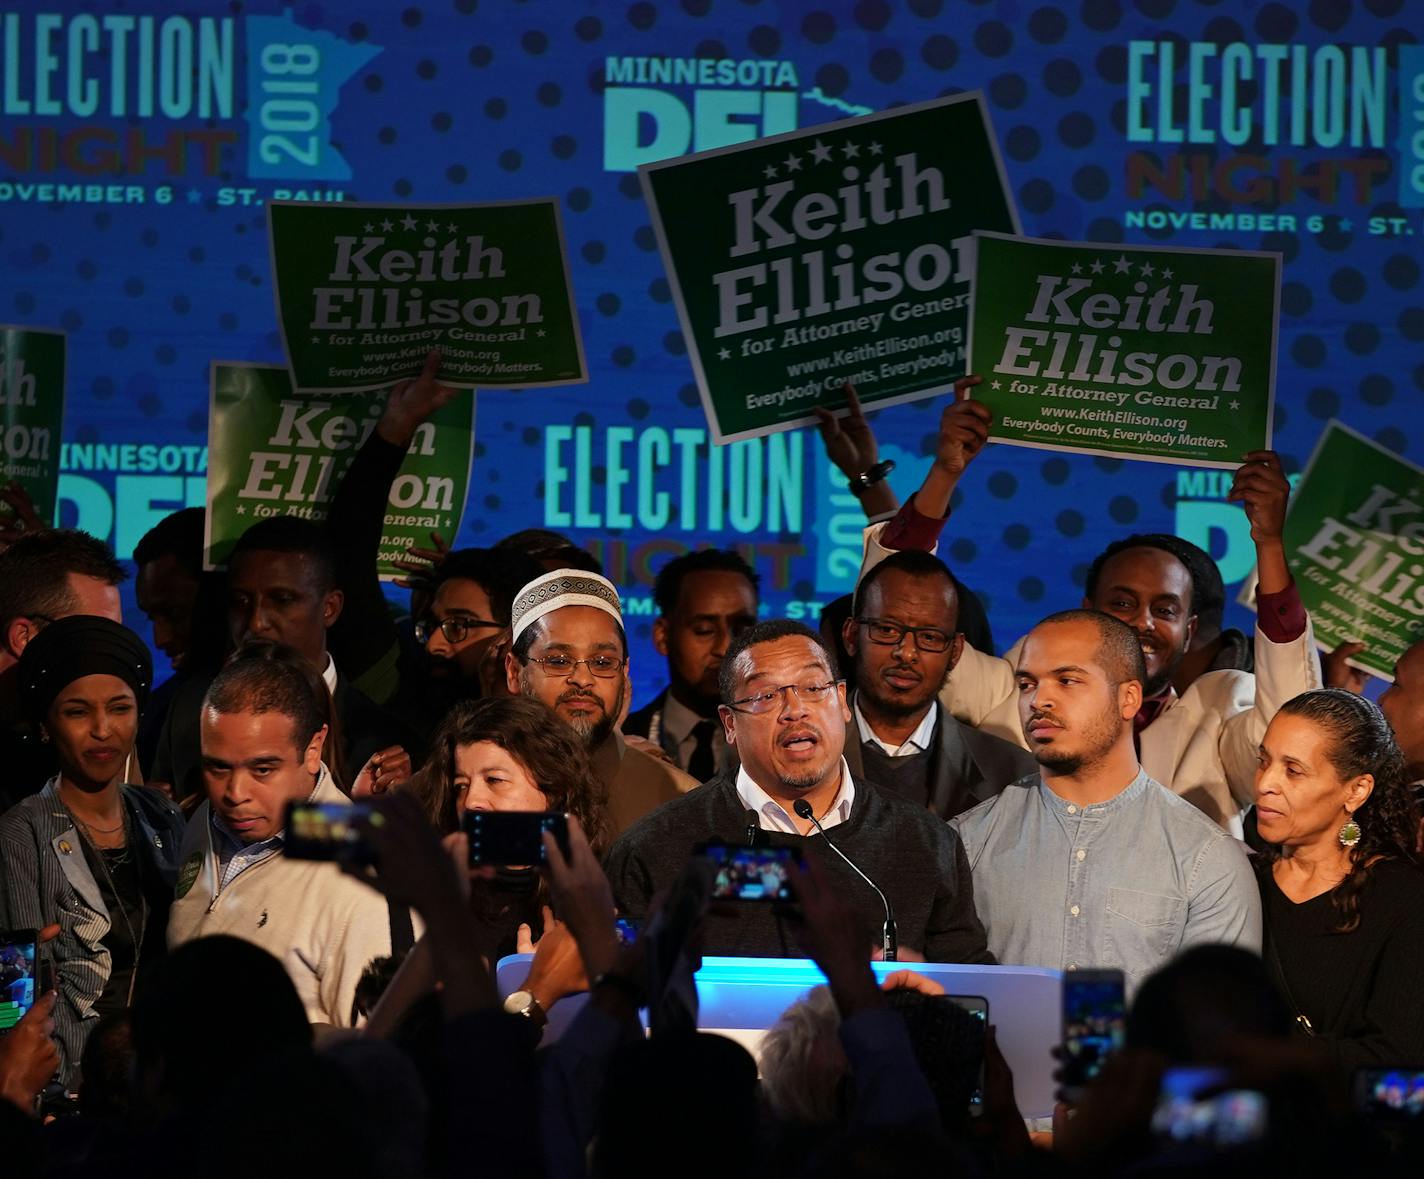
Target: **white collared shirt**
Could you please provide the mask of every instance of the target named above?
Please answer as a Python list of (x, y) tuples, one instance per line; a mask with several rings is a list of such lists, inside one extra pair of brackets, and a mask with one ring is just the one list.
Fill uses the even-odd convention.
[(938, 709), (932, 705), (913, 733), (900, 746), (891, 746), (876, 735), (863, 715), (856, 700), (853, 704), (853, 713), (862, 742), (873, 742), (890, 757), (904, 757), (931, 750), (934, 740)]
[[(738, 797), (744, 807), (757, 813), (761, 830), (801, 836), (802, 832), (794, 817), (752, 780), (743, 765), (737, 772), (736, 785)], [(852, 776), (843, 757), (841, 763), (841, 786), (833, 802), (824, 814), (817, 816), (824, 828), (831, 828), (848, 820), (853, 807), (855, 792)]]
[(322, 673), (322, 678), (331, 694), (334, 702), (334, 697), (337, 686), (337, 671), (335, 667), (334, 661), (328, 652), (326, 666)]

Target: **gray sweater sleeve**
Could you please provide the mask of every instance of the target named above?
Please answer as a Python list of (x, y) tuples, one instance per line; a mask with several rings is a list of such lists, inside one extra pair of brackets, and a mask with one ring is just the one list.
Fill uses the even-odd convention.
[(931, 961), (992, 965), (997, 962), (988, 948), (986, 934), (975, 909), (972, 876), (964, 848), (956, 830), (946, 824), (937, 852), (932, 885), (936, 891), (924, 948), (925, 957)]

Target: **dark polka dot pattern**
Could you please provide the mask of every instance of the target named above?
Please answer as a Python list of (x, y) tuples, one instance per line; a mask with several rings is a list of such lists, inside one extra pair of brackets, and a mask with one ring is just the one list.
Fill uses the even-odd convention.
[[(1073, 4), (863, 0), (817, 0), (799, 5), (703, 0), (558, 6), (503, 0), (451, 0), (441, 3), (298, 7), (298, 21), (380, 51), (341, 91), (331, 131), (354, 177), (305, 185), (344, 192), (347, 200), (457, 202), (559, 195), (592, 381), (585, 387), (479, 394), (479, 453), (459, 545), (486, 544), (509, 529), (550, 523), (545, 506), (577, 540), (606, 540), (601, 555), (627, 595), (647, 599), (651, 542), (787, 545), (795, 555), (776, 573), (770, 551), (757, 552), (769, 609), (834, 597), (845, 575), (830, 569), (830, 536), (854, 525), (855, 506), (837, 506), (814, 432), (707, 454), (700, 401), (636, 174), (603, 170), (609, 58), (702, 57), (795, 63), (798, 126), (965, 89), (982, 90), (1026, 232), (1039, 237), (1278, 250), (1283, 256), (1276, 445), (1302, 466), (1325, 422), (1336, 417), (1424, 464), (1424, 436), (1414, 423), (1424, 389), (1422, 268), (1413, 235), (1371, 232), (1371, 218), (1401, 217), (1424, 233), (1418, 210), (1400, 210), (1394, 121), (1380, 151), (1274, 148), (1271, 160), (1382, 160), (1386, 178), (1361, 202), (1345, 178), (1332, 201), (1304, 193), (1282, 203), (1127, 190), (1128, 156), (1200, 155), (1208, 169), (1261, 146), (1138, 144), (1126, 139), (1130, 40), (1172, 41), (1174, 106), (1185, 111), (1190, 42), (1393, 45), (1417, 41), (1406, 0), (1229, 5), (1205, 0), (1077, 0)], [(247, 130), (240, 113), (212, 125), (235, 134), (207, 174), (192, 161), (173, 179), (153, 160), (136, 184), (173, 187), (170, 205), (6, 204), (0, 236), (7, 276), (2, 321), (62, 326), (71, 332), (68, 440), (203, 445), (208, 360), (279, 361), (262, 210), (236, 194), (266, 199), (279, 183), (247, 180)], [(1173, 467), (1068, 456), (1027, 448), (990, 447), (963, 482), (941, 551), (993, 606), (996, 634), (1007, 644), (1046, 611), (1076, 601), (1086, 560), (1123, 530), (1190, 530), (1190, 506)], [(115, 474), (70, 470), (64, 522), (84, 520), (130, 548), (140, 521), (181, 505), (184, 489), (153, 485), (151, 504), (126, 501), (118, 527), (95, 504), (116, 505)], [(801, 472), (800, 519), (771, 521), (763, 498), (750, 532), (737, 531), (730, 478), (749, 469), (754, 451), (762, 490), (768, 455), (793, 454)], [(915, 487), (933, 453), (936, 405), (896, 406), (874, 417), (884, 449), (901, 463), (891, 482), (903, 497)], [(1295, 214), (1293, 228), (1195, 232), (1124, 225), (1127, 211)], [(653, 490), (669, 498), (666, 526), (638, 524), (640, 462), (659, 464)], [(661, 674), (644, 636), (634, 657), (641, 701)], [(681, 526), (683, 457), (690, 463), (694, 523)], [(727, 121), (756, 134), (757, 110), (738, 108)], [(609, 507), (635, 514), (632, 528), (603, 525)], [(693, 123), (692, 89), (668, 87)], [(609, 458), (610, 426), (634, 431)], [(573, 485), (581, 469), (591, 490), (576, 504)], [(0, 181), (72, 178), (8, 173)], [(549, 427), (591, 431), (559, 441)], [(648, 143), (655, 129), (644, 115), (638, 141)], [(618, 462), (634, 474), (620, 486)]]

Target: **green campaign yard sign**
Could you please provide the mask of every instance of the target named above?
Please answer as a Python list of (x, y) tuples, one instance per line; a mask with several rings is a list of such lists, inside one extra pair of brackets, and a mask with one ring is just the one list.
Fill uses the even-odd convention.
[(978, 233), (969, 366), (984, 379), (973, 394), (994, 411), (993, 439), (1011, 444), (1089, 454), (1224, 468), (1238, 467), (1244, 452), (1270, 448), (1274, 398), (1280, 261), (1277, 253), (1048, 241)]
[(844, 406), (844, 382), (853, 382), (864, 405), (878, 407), (946, 393), (964, 371), (970, 235), (976, 228), (1016, 232), (1018, 220), (982, 97), (970, 93), (643, 166), (640, 175), (713, 439), (720, 444), (815, 422), (814, 406)]
[(461, 387), (550, 386), (585, 382), (587, 375), (557, 201), (545, 198), (492, 204), (397, 206), (276, 201), (268, 206), (269, 240), (278, 316), (293, 384), (299, 394), (372, 391), (417, 375), (430, 348), (441, 350), (441, 382)]
[[(291, 515), (323, 521), (350, 462), (377, 424), (386, 400), (383, 396), (347, 395), (324, 397), (296, 396), (286, 369), (264, 365), (215, 362), (211, 365), (205, 566), (223, 568), (233, 546), (247, 527), (271, 515)], [(467, 495), (474, 443), (474, 393), (453, 399), (418, 428), (390, 492), (379, 554), (379, 575), (387, 581), (403, 574), (393, 564), (412, 543), (428, 547), (432, 530), (451, 540), (456, 535)]]
[(1283, 539), (1302, 599), (1311, 615), (1315, 636), (1325, 650), (1351, 639), (1367, 645), (1350, 662), (1382, 678), (1393, 680), (1394, 664), (1405, 649), (1424, 638), (1424, 470), (1338, 422), (1329, 422), (1292, 496)]
[(16, 481), (30, 497), (41, 519), (52, 522), (55, 518), (65, 391), (66, 339), (64, 332), (0, 324), (0, 462), (0, 482)]

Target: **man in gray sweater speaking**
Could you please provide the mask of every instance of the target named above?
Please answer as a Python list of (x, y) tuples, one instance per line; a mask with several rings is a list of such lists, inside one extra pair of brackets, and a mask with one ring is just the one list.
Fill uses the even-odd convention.
[[(958, 836), (929, 810), (887, 794), (850, 772), (843, 757), (849, 713), (845, 688), (818, 633), (799, 623), (774, 619), (747, 628), (730, 645), (720, 670), (721, 718), (727, 740), (741, 760), (736, 775), (722, 774), (645, 816), (622, 835), (607, 854), (606, 869), (621, 911), (637, 921), (645, 917), (652, 896), (675, 881), (695, 845), (708, 841), (794, 848), (819, 860), (862, 931), (867, 953), (881, 945), (885, 908), (875, 890), (838, 855), (832, 843), (885, 893), (893, 909), (904, 956), (947, 962), (993, 963), (982, 927), (975, 913), (970, 875)], [(784, 906), (764, 904), (738, 904), (732, 912), (714, 911), (705, 923), (702, 950), (707, 955), (801, 957), (794, 916)]]

